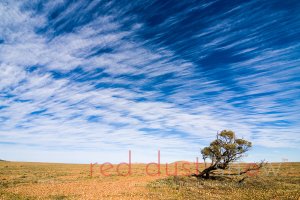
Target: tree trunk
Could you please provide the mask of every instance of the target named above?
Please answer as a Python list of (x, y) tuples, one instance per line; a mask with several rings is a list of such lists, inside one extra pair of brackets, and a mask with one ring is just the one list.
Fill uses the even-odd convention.
[(216, 170), (216, 165), (213, 165), (205, 169), (196, 176), (199, 177), (208, 179), (211, 171)]
[(205, 177), (207, 179), (209, 179), (209, 172), (206, 172)]

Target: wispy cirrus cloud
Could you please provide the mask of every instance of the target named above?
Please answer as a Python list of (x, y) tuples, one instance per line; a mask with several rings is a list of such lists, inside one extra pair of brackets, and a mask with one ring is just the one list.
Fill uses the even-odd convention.
[[(255, 2), (223, 5), (221, 1), (209, 2), (195, 5), (189, 2), (175, 3), (144, 2), (126, 3), (113, 1), (106, 3), (95, 1), (91, 2), (81, 1), (73, 3), (61, 1), (41, 2), (14, 2), (8, 1), (0, 4), (0, 57), (0, 133), (1, 137), (0, 144), (5, 146), (8, 158), (11, 147), (26, 147), (48, 152), (80, 151), (87, 154), (92, 151), (103, 150), (110, 156), (127, 149), (135, 149), (140, 152), (139, 158), (158, 149), (164, 150), (169, 159), (176, 159), (173, 153), (192, 155), (197, 154), (199, 148), (208, 143), (219, 129), (231, 129), (263, 148), (298, 148), (299, 122), (299, 63), (299, 44), (297, 40), (300, 31), (295, 10), (298, 4), (278, 7), (275, 2)], [(20, 156), (10, 155), (19, 160)], [(80, 162), (87, 162), (83, 157)], [(48, 158), (53, 161), (58, 158)]]

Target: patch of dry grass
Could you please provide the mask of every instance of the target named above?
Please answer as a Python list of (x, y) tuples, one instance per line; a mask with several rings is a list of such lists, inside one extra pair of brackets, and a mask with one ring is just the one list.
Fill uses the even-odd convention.
[(272, 164), (266, 165), (256, 176), (250, 176), (243, 182), (239, 184), (240, 177), (233, 177), (215, 176), (214, 180), (208, 180), (198, 179), (194, 177), (180, 176), (176, 176), (158, 180), (149, 184), (148, 187), (150, 188), (151, 194), (155, 199), (231, 199), (265, 199), (280, 200), (285, 199), (298, 200), (300, 196), (300, 163), (285, 163), (281, 165), (272, 163)]

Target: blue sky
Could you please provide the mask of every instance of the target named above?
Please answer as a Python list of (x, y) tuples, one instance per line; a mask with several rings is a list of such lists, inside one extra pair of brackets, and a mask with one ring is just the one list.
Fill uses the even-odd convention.
[(209, 144), (219, 130), (232, 129), (240, 136), (253, 142), (254, 148), (243, 161), (257, 161), (264, 159), (271, 161), (281, 161), (283, 157), (293, 161), (299, 161), (300, 125), (300, 2), (296, 0), (282, 1), (220, 1), (65, 1), (61, 0), (43, 1), (4, 1), (0, 3), (0, 159), (27, 161), (68, 162), (121, 162), (126, 161), (128, 149), (132, 151), (133, 162), (152, 162), (160, 148), (163, 161), (192, 160), (201, 153), (199, 149)]

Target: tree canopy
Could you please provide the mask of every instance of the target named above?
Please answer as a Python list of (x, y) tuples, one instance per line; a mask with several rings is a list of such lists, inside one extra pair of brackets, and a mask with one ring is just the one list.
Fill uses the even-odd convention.
[(230, 130), (224, 130), (217, 134), (217, 139), (211, 142), (209, 146), (202, 149), (201, 152), (202, 156), (204, 160), (208, 159), (212, 160), (210, 166), (202, 171), (199, 175), (200, 177), (204, 177), (208, 178), (211, 171), (218, 169), (228, 169), (230, 163), (238, 160), (244, 156), (247, 151), (251, 149), (252, 145), (252, 143), (248, 141), (243, 139), (237, 138), (236, 137), (234, 132)]

